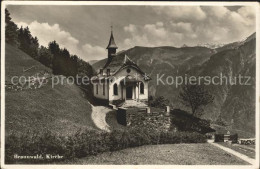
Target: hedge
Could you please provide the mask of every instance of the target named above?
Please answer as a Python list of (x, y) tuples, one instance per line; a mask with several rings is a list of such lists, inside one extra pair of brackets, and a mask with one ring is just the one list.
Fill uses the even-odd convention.
[(64, 136), (58, 136), (48, 131), (42, 134), (38, 134), (26, 133), (20, 136), (13, 134), (6, 137), (5, 151), (6, 153), (5, 159), (7, 164), (18, 163), (48, 163), (57, 162), (57, 159), (51, 160), (53, 159), (34, 160), (26, 159), (14, 159), (14, 154), (23, 155), (32, 155), (41, 154), (44, 156), (47, 154), (51, 154), (55, 155), (58, 154), (65, 157), (65, 158), (59, 160), (71, 160), (77, 158), (85, 157), (108, 151), (112, 152), (131, 147), (135, 147), (144, 145), (159, 144), (193, 143), (202, 143), (206, 142), (206, 136), (195, 132), (172, 132), (174, 131), (164, 132), (140, 128), (135, 128), (127, 128), (124, 130), (114, 130), (110, 133), (104, 132), (99, 132), (90, 130), (82, 132), (82, 131), (77, 132), (75, 135), (66, 137)]

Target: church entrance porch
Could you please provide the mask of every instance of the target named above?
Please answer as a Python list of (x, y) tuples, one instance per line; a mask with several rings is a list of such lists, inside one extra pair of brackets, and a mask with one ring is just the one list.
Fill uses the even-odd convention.
[(112, 101), (112, 104), (116, 105), (116, 107), (122, 107), (126, 108), (135, 107), (147, 107), (146, 99), (142, 99), (144, 98), (140, 96), (145, 94), (140, 90), (145, 88), (143, 87), (141, 87), (144, 82), (135, 79), (128, 76), (125, 77), (125, 78), (121, 80), (119, 85), (118, 86), (120, 90), (118, 93), (119, 97), (120, 98), (116, 101)]
[(127, 86), (126, 89), (126, 99), (128, 100), (133, 99), (133, 86)]
[(135, 79), (134, 78), (130, 76), (126, 76), (125, 78), (120, 81), (120, 85), (122, 89), (121, 92), (122, 92), (121, 95), (121, 99), (124, 100), (138, 100), (139, 98), (139, 85), (140, 81)]

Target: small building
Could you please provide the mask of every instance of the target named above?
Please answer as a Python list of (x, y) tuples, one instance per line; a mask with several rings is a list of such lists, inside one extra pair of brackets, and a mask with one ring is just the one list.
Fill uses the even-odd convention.
[(144, 102), (148, 101), (148, 82), (151, 78), (144, 73), (139, 66), (130, 59), (127, 55), (123, 56), (124, 58), (117, 56), (116, 51), (118, 47), (115, 42), (113, 35), (113, 31), (111, 29), (111, 34), (109, 42), (107, 47), (108, 53), (108, 57), (106, 62), (104, 66), (100, 69), (98, 75), (92, 78), (93, 86), (93, 94), (96, 99), (101, 99), (107, 103), (124, 102), (130, 100), (131, 104), (136, 105), (140, 102)]

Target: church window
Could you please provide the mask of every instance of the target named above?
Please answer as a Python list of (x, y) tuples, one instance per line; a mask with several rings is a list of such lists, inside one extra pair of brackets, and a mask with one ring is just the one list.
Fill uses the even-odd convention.
[(96, 94), (98, 94), (98, 85), (96, 85)]
[(118, 88), (117, 84), (114, 84), (113, 89), (114, 95), (118, 95)]
[(142, 81), (140, 84), (140, 94), (144, 94), (144, 83)]
[(130, 73), (131, 71), (132, 70), (128, 68), (127, 71), (127, 73)]
[(103, 95), (105, 95), (105, 83), (103, 83)]

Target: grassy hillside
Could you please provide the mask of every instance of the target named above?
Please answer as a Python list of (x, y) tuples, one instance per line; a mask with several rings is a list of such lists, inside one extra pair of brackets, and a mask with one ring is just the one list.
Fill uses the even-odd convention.
[(248, 164), (248, 163), (239, 158), (227, 153), (224, 151), (212, 145), (208, 144), (167, 144), (163, 145), (150, 145), (133, 148), (129, 148), (111, 153), (112, 152), (107, 152), (100, 154), (96, 156), (92, 156), (75, 160), (70, 163), (77, 164), (81, 164), (85, 165), (89, 164), (96, 165), (148, 165), (146, 164), (153, 165), (233, 165), (244, 165)]
[[(91, 106), (84, 97), (84, 93), (76, 86), (67, 84), (55, 86), (53, 89), (51, 83), (51, 78), (49, 82), (43, 87), (35, 89), (28, 89), (20, 91), (10, 90), (6, 90), (6, 110), (5, 114), (6, 128), (6, 135), (10, 134), (11, 132), (20, 133), (31, 131), (38, 131), (49, 130), (59, 134), (66, 135), (75, 133), (78, 129), (96, 129), (96, 128), (91, 119)], [(6, 44), (6, 84), (10, 84), (10, 80), (12, 76), (31, 76), (43, 71), (48, 71), (51, 75), (51, 70), (18, 49)], [(32, 68), (24, 72), (27, 68)]]

